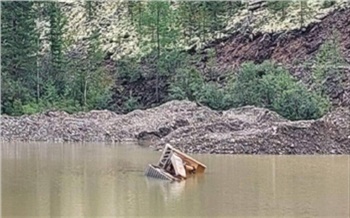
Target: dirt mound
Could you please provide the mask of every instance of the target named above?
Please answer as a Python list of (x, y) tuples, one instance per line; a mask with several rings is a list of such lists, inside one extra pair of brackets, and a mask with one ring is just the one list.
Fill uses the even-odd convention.
[(252, 106), (243, 106), (245, 107), (236, 108), (228, 110), (223, 112), (223, 118), (226, 119), (237, 119), (244, 120), (244, 122), (251, 123), (274, 122), (279, 122), (286, 121), (286, 119), (282, 117), (278, 114), (275, 112), (271, 111), (267, 109), (259, 108)]
[(216, 112), (212, 111), (205, 107), (198, 109), (195, 103), (184, 101), (172, 101), (156, 108), (145, 110), (136, 110), (125, 115), (119, 115), (110, 111), (92, 111), (85, 113), (81, 112), (76, 114), (70, 115), (64, 112), (54, 111), (29, 116), (27, 115), (19, 117), (1, 116), (2, 131), (1, 132), (2, 140), (9, 141), (16, 140), (27, 141), (103, 141), (117, 141), (132, 140), (138, 138), (144, 138), (141, 136), (153, 135), (160, 137), (177, 128), (182, 126), (189, 125), (197, 117), (210, 117), (212, 113), (215, 117)]
[(159, 149), (163, 147), (165, 143), (169, 143), (189, 153), (215, 153), (234, 154), (238, 153), (253, 154), (313, 154), (317, 153), (324, 154), (334, 153), (341, 154), (350, 154), (350, 108), (339, 108), (318, 120), (308, 121), (288, 121), (274, 112), (265, 109), (248, 106), (230, 110), (219, 113), (206, 107), (199, 107), (195, 103), (187, 101), (172, 101), (158, 107), (146, 110), (136, 110), (125, 115), (119, 115), (109, 111), (92, 111), (70, 115), (64, 112), (49, 112), (28, 116), (15, 117), (1, 116), (1, 123), (2, 127), (1, 136), (2, 141), (56, 141), (115, 142), (131, 140), (136, 140), (152, 142), (152, 145)]
[(280, 117), (278, 114), (265, 109), (250, 107), (245, 107), (239, 109), (227, 111), (221, 116), (210, 122), (195, 123), (191, 125), (174, 131), (163, 138), (157, 146), (160, 150), (165, 143), (170, 143), (178, 147), (187, 152), (199, 153), (242, 154), (350, 154), (350, 127), (349, 125), (350, 113), (350, 108), (340, 108), (321, 119), (309, 121), (289, 121)]

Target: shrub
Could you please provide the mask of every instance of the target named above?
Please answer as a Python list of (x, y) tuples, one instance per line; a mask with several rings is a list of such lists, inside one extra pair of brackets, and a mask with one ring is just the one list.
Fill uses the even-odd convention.
[(22, 115), (23, 114), (23, 110), (22, 106), (23, 107), (22, 103), (20, 99), (15, 99), (13, 102), (13, 103), (10, 108), (9, 113), (10, 114), (16, 116)]
[(204, 84), (204, 80), (200, 73), (196, 70), (192, 68), (193, 69), (179, 69), (176, 74), (174, 78), (174, 81), (170, 84), (170, 88), (169, 90), (171, 99), (175, 99), (180, 100), (187, 99), (192, 101), (196, 100), (197, 96), (201, 89)]
[(287, 11), (288, 6), (289, 8), (290, 2), (286, 1), (268, 1), (267, 3), (267, 7), (271, 12), (271, 13), (275, 14), (275, 15), (280, 13), (281, 11), (281, 18), (282, 20), (285, 19)]
[(168, 50), (170, 51), (165, 50), (159, 59), (157, 63), (158, 68), (160, 75), (165, 76), (174, 75), (179, 68), (180, 70), (182, 66), (186, 66), (190, 64), (188, 63), (191, 58), (186, 53), (177, 51), (178, 50)]
[(124, 101), (123, 108), (125, 108), (126, 112), (129, 112), (134, 110), (140, 108), (140, 105), (137, 98), (130, 96), (125, 102)]
[(28, 115), (32, 114), (37, 113), (42, 111), (42, 109), (39, 104), (33, 102), (29, 102), (31, 103), (22, 106), (22, 112), (25, 114), (30, 114)]
[(50, 105), (52, 106), (46, 106), (47, 109), (55, 108), (56, 109), (64, 111), (68, 113), (73, 113), (81, 111), (83, 111), (84, 108), (81, 106), (79, 102), (73, 99), (62, 99), (58, 101)]
[(308, 92), (304, 87), (294, 86), (289, 89), (285, 90), (279, 94), (278, 98), (276, 98), (272, 104), (272, 108), (280, 114), (285, 117), (292, 120), (309, 119), (315, 119), (320, 117), (328, 110), (329, 104), (326, 99), (319, 96), (313, 93)]
[(324, 0), (322, 3), (322, 8), (328, 8), (332, 6), (337, 2), (333, 0)]
[(270, 62), (265, 62), (259, 65), (256, 65), (250, 62), (243, 65), (235, 81), (232, 82), (230, 92), (232, 96), (232, 105), (236, 106), (253, 105), (268, 108), (277, 112), (283, 116), (292, 120), (305, 119), (314, 119), (320, 117), (328, 110), (329, 104), (328, 100), (315, 93), (309, 91), (301, 83), (297, 83), (283, 67), (276, 66)]
[(267, 84), (268, 81), (262, 81), (262, 78), (269, 73), (278, 74), (283, 70), (279, 67), (276, 67), (269, 62), (265, 62), (259, 65), (255, 65), (253, 62), (249, 62), (242, 65), (241, 69), (233, 82), (231, 82), (231, 93), (233, 96), (232, 102), (233, 106), (256, 105), (256, 106), (265, 107), (269, 105), (275, 91), (273, 85), (274, 84)]
[(127, 80), (130, 82), (134, 82), (142, 78), (142, 75), (139, 63), (135, 60), (123, 60), (125, 61), (120, 61), (118, 64), (117, 73), (119, 77)]
[(204, 84), (201, 88), (201, 89), (198, 95), (197, 99), (200, 103), (204, 104), (213, 109), (218, 110), (223, 110), (227, 109), (231, 106), (230, 103), (230, 98), (226, 90), (218, 87), (216, 84)]

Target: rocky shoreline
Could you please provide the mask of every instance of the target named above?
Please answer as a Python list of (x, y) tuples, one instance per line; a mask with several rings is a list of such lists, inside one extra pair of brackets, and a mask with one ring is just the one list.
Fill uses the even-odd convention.
[(84, 113), (70, 114), (58, 111), (51, 111), (39, 114), (14, 117), (1, 115), (1, 142), (20, 141), (78, 142), (120, 142), (134, 140), (148, 144), (156, 149), (161, 149), (167, 142), (187, 153), (247, 154), (350, 154), (350, 108), (340, 107), (329, 113), (320, 119), (307, 121), (290, 121), (283, 118), (276, 113), (265, 109), (248, 106), (220, 112), (215, 111), (188, 101), (171, 101), (158, 107), (145, 110), (136, 110), (125, 115), (120, 115), (110, 111), (92, 111)]

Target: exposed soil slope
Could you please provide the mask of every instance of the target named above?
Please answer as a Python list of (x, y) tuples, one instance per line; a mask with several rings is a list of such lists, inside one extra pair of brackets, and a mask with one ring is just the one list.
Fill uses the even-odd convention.
[(225, 111), (221, 114), (206, 107), (198, 107), (195, 103), (186, 101), (172, 101), (158, 107), (146, 110), (137, 110), (125, 115), (118, 115), (109, 111), (94, 111), (72, 115), (62, 112), (50, 112), (29, 116), (14, 117), (2, 116), (1, 121), (2, 126), (1, 137), (2, 141), (59, 141), (114, 142), (137, 139), (150, 141), (158, 148), (162, 148), (165, 143), (169, 143), (187, 152), (193, 153), (258, 154), (350, 154), (350, 108), (339, 108), (319, 120), (309, 121), (298, 121), (294, 122), (286, 120), (275, 113), (265, 109), (250, 107), (246, 107)]
[(277, 33), (258, 33), (247, 36), (248, 35), (237, 34), (215, 45), (215, 47), (218, 53), (218, 60), (220, 64), (225, 64), (228, 66), (235, 66), (247, 61), (261, 62), (265, 60), (271, 59), (284, 64), (291, 64), (296, 61), (307, 60), (313, 56), (324, 42), (326, 40), (331, 37), (333, 30), (338, 31), (340, 35), (339, 38), (343, 55), (350, 62), (350, 8), (335, 11), (323, 18), (322, 22), (314, 23), (310, 24), (306, 29), (288, 31)]
[[(327, 16), (325, 16), (321, 22), (313, 23), (303, 30), (297, 30), (285, 31), (277, 33), (260, 33), (242, 34), (238, 33), (234, 34), (228, 38), (216, 40), (206, 48), (214, 48), (217, 52), (217, 70), (210, 72), (214, 75), (205, 75), (210, 79), (224, 78), (225, 82), (225, 72), (234, 72), (243, 62), (250, 61), (260, 63), (266, 60), (273, 60), (286, 66), (295, 77), (310, 85), (310, 74), (311, 70), (300, 66), (306, 61), (312, 60), (322, 44), (331, 36), (334, 30), (338, 32), (341, 49), (343, 56), (347, 61), (348, 69), (343, 69), (343, 81), (329, 81), (328, 92), (334, 105), (350, 107), (350, 8), (335, 10)], [(139, 97), (139, 101), (146, 109), (156, 104), (155, 90), (156, 84), (156, 79), (152, 77), (145, 77), (131, 83), (124, 81), (117, 81), (113, 99), (116, 107), (116, 111), (121, 112), (118, 108), (122, 106), (125, 101), (125, 96), (130, 96)], [(164, 77), (160, 79), (160, 103), (166, 102), (169, 82), (169, 78)], [(196, 51), (203, 54), (203, 61), (200, 65), (204, 72), (207, 58), (205, 56), (206, 50)], [(336, 83), (340, 83), (344, 84), (342, 90), (332, 86)]]
[[(327, 84), (327, 91), (334, 106), (350, 106), (350, 12), (350, 8), (344, 8), (332, 12), (323, 18), (322, 22), (313, 23), (302, 29), (298, 30), (286, 31), (278, 33), (259, 33), (247, 35), (237, 34), (221, 42), (213, 45), (217, 52), (218, 66), (225, 69), (235, 69), (244, 62), (249, 61), (253, 61), (257, 63), (261, 63), (265, 60), (272, 60), (283, 65), (289, 69), (292, 75), (309, 85), (311, 82), (311, 69), (303, 66), (304, 63), (311, 62), (319, 50), (322, 44), (331, 39), (334, 33), (338, 34), (337, 36), (342, 54), (346, 62), (341, 68), (342, 74), (342, 81), (337, 78), (328, 78)], [(337, 84), (342, 84), (341, 86), (335, 87)]]
[[(102, 49), (109, 54), (114, 61), (124, 57), (131, 57), (150, 52), (140, 47), (140, 37), (144, 39), (152, 37), (148, 34), (141, 34), (136, 30), (138, 29), (137, 22), (132, 21), (132, 16), (137, 15), (135, 10), (131, 16), (130, 6), (128, 1), (101, 1), (94, 3), (94, 19), (87, 21), (85, 1), (81, 0), (76, 0), (72, 1), (62, 1), (60, 5), (62, 10), (67, 18), (67, 24), (65, 28), (65, 37), (73, 42), (69, 47), (73, 48), (78, 44), (83, 44), (90, 32), (96, 28), (99, 31)], [(183, 27), (183, 22), (176, 19), (172, 20), (173, 27), (180, 32), (176, 45), (183, 49), (195, 47), (202, 48), (206, 44), (213, 39), (220, 38), (230, 35), (240, 27), (247, 28), (252, 28), (256, 31), (269, 32), (276, 32), (284, 30), (289, 30), (298, 27), (300, 18), (300, 4), (296, 1), (291, 1), (288, 7), (285, 11), (288, 16), (281, 20), (281, 13), (277, 13), (273, 12), (266, 7), (266, 1), (261, 1), (249, 0), (238, 8), (235, 14), (227, 13), (220, 14), (220, 18), (225, 19), (226, 28), (213, 32), (207, 32), (207, 37), (199, 37), (199, 33), (202, 28), (198, 26), (189, 34)], [(342, 8), (350, 5), (343, 0), (335, 0), (333, 5), (328, 7), (323, 7), (323, 1), (309, 0), (307, 5), (310, 9), (304, 17), (304, 24), (307, 25), (312, 22), (316, 22), (322, 17), (332, 11)], [(39, 20), (38, 22), (43, 41), (49, 30), (49, 24), (47, 20)], [(146, 9), (147, 1), (137, 3)], [(177, 2), (172, 2), (174, 11), (179, 6)], [(49, 43), (45, 43), (43, 50), (49, 50)], [(198, 11), (193, 13), (193, 17), (198, 17), (200, 12)]]

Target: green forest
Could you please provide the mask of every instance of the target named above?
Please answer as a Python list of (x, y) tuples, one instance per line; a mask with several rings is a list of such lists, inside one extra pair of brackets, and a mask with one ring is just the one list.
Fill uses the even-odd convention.
[[(100, 27), (95, 23), (100, 2), (84, 1), (84, 23), (87, 37), (76, 43), (66, 33), (69, 20), (62, 9), (65, 3), (53, 2), (10, 2), (1, 2), (1, 113), (15, 116), (53, 110), (61, 110), (71, 113), (82, 111), (106, 109), (123, 113), (159, 105), (167, 101), (188, 99), (216, 110), (223, 110), (248, 105), (268, 108), (291, 120), (312, 119), (321, 117), (332, 107), (324, 82), (330, 76), (342, 77), (337, 67), (344, 63), (339, 46), (337, 31), (321, 46), (312, 62), (300, 63), (306, 66), (312, 65), (312, 85), (303, 84), (291, 75), (288, 68), (271, 60), (261, 62), (249, 61), (242, 64), (239, 69), (214, 72), (220, 64), (217, 60), (217, 51), (208, 45), (204, 56), (201, 48), (184, 48), (183, 44), (189, 44), (194, 38), (206, 42), (216, 36), (224, 33), (229, 21), (247, 4), (240, 2), (218, 2), (212, 1), (204, 2), (182, 2), (160, 1), (147, 2), (133, 1), (125, 2), (123, 6), (127, 11), (127, 18), (134, 27), (138, 37), (139, 54), (135, 56), (125, 55), (117, 60), (111, 59), (109, 53), (102, 49), (103, 41), (100, 36)], [(268, 2), (267, 7), (271, 12), (280, 14), (281, 19), (288, 17), (289, 2)], [(306, 1), (300, 1), (299, 24), (303, 27), (311, 8)], [(217, 75), (229, 75), (223, 83), (217, 78), (208, 78), (208, 72)], [(131, 86), (144, 87), (148, 90), (150, 86), (152, 91), (142, 90), (136, 93), (126, 88)], [(38, 19), (46, 22), (48, 31), (43, 31), (38, 24)], [(331, 7), (334, 2), (325, 0), (324, 7)], [(205, 62), (206, 68), (201, 67)], [(148, 95), (141, 93), (147, 91)]]

